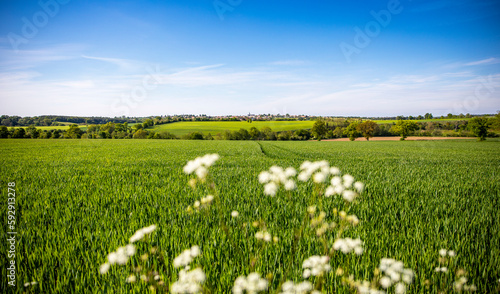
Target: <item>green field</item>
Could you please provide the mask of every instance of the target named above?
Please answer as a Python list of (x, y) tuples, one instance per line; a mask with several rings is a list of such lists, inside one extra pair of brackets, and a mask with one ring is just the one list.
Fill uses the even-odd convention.
[[(346, 231), (341, 237), (361, 238), (365, 250), (361, 256), (334, 251), (329, 262), (333, 269), (324, 278), (323, 293), (348, 293), (348, 289), (334, 273), (339, 266), (359, 280), (370, 280), (382, 257), (399, 259), (416, 273), (408, 293), (435, 293), (424, 286), (426, 282), (452, 284), (455, 267), (468, 270), (469, 282), (477, 285), (478, 293), (493, 293), (499, 286), (500, 264), (500, 142), (443, 141), (373, 142), (294, 142), (143, 140), (0, 140), (1, 162), (2, 218), (2, 274), (1, 293), (24, 292), (24, 282), (38, 281), (38, 285), (27, 289), (36, 293), (140, 293), (149, 291), (145, 282), (129, 284), (125, 280), (146, 250), (154, 245), (163, 259), (148, 257), (144, 265), (157, 271), (168, 286), (177, 280), (179, 271), (173, 267), (172, 260), (191, 245), (199, 245), (202, 253), (192, 265), (201, 267), (206, 275), (206, 293), (230, 293), (236, 277), (256, 271), (264, 275), (271, 273), (268, 293), (275, 293), (282, 278), (303, 281), (301, 263), (311, 255), (324, 255), (324, 245), (308, 225), (294, 241), (307, 216), (307, 206), (314, 204), (325, 211), (327, 220), (334, 220), (333, 208), (348, 209), (342, 199), (313, 196), (317, 188), (310, 181), (288, 195), (281, 191), (274, 197), (266, 196), (258, 179), (258, 174), (274, 165), (298, 168), (303, 161), (326, 160), (365, 184), (365, 190), (347, 213), (356, 215), (361, 221), (359, 225)], [(208, 153), (218, 153), (221, 157), (210, 170), (218, 191), (216, 204), (199, 213), (189, 214), (185, 209), (209, 192), (190, 189), (187, 183), (190, 178), (182, 169), (186, 162)], [(17, 288), (6, 286), (7, 250), (7, 190), (9, 182), (15, 182)], [(138, 242), (137, 253), (126, 266), (114, 265), (106, 275), (99, 274), (99, 266), (106, 261), (107, 254), (126, 244), (135, 231), (155, 223), (158, 228), (147, 241)], [(455, 264), (447, 273), (436, 273), (440, 247), (456, 251)], [(256, 220), (264, 221), (271, 235), (279, 237), (279, 242), (262, 244), (253, 237), (258, 230), (249, 225)], [(336, 236), (328, 233), (325, 241), (331, 244)], [(229, 215), (236, 209), (240, 215), (235, 220)], [(219, 215), (226, 226), (221, 229)]]
[(255, 127), (260, 130), (263, 127), (269, 127), (274, 131), (282, 131), (291, 130), (308, 129), (312, 128), (314, 121), (255, 121), (251, 123), (239, 121), (202, 121), (200, 122), (179, 122), (154, 126), (151, 130), (158, 131), (166, 131), (179, 136), (194, 132), (201, 132), (206, 135), (206, 134), (211, 133), (211, 135), (216, 135), (217, 133), (221, 133), (227, 130), (233, 131), (237, 131), (242, 128), (248, 130), (253, 127)]
[[(35, 128), (36, 128), (43, 131), (46, 130), (67, 130), (69, 129), (69, 125), (65, 125), (63, 126), (35, 126)], [(87, 127), (86, 125), (78, 125), (81, 130), (86, 131)], [(21, 127), (17, 126), (13, 128), (22, 128), (26, 129), (27, 127), (28, 126), (23, 126)]]
[[(426, 122), (441, 122), (443, 123), (448, 122), (463, 121), (467, 121), (471, 119), (469, 118), (450, 119), (445, 118), (443, 119), (432, 119), (416, 120), (412, 120), (410, 121), (423, 123)], [(378, 124), (394, 124), (398, 122), (398, 120), (373, 120)]]

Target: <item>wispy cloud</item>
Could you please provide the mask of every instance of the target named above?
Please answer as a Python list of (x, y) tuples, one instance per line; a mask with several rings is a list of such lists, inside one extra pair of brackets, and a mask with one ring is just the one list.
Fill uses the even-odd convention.
[(113, 64), (123, 69), (132, 69), (137, 67), (138, 62), (133, 60), (116, 58), (102, 57), (89, 56), (85, 55), (81, 55), (82, 58), (88, 59), (101, 61)]
[(82, 46), (73, 44), (65, 44), (56, 46), (44, 48), (28, 50), (23, 50), (15, 51), (11, 49), (0, 48), (0, 65), (2, 71), (23, 70), (37, 67), (51, 62), (69, 60), (78, 58), (77, 52), (82, 50)]
[(487, 59), (480, 60), (478, 61), (471, 62), (464, 64), (467, 66), (485, 65), (495, 64), (500, 63), (500, 59), (496, 58), (489, 58)]
[(307, 62), (303, 60), (280, 60), (278, 61), (270, 62), (269, 65), (288, 66), (298, 66), (307, 64)]

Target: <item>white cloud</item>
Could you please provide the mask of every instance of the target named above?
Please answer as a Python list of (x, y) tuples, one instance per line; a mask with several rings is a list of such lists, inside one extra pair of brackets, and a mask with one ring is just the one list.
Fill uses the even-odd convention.
[(500, 63), (500, 59), (496, 58), (487, 58), (489, 59), (485, 59), (477, 61), (467, 63), (464, 65), (469, 66), (484, 65), (495, 64)]

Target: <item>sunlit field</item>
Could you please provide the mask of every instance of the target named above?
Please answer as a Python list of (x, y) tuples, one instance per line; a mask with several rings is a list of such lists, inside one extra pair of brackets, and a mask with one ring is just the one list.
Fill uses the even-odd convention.
[[(474, 285), (479, 293), (493, 293), (499, 288), (500, 271), (500, 142), (446, 141), (362, 142), (297, 142), (138, 140), (9, 140), (0, 140), (2, 199), (7, 199), (7, 184), (14, 181), (16, 189), (17, 253), (17, 285), (13, 289), (2, 282), (0, 292), (71, 293), (143, 293), (152, 287), (158, 291), (169, 288), (181, 278), (181, 267), (174, 260), (185, 250), (198, 245), (199, 254), (193, 254), (191, 269), (201, 268), (205, 276), (201, 284), (204, 293), (231, 293), (238, 277), (257, 272), (267, 285), (264, 293), (281, 293), (285, 281), (301, 282), (308, 281), (322, 293), (348, 293), (357, 291), (352, 281), (370, 281), (382, 291), (382, 274), (374, 272), (384, 257), (400, 261), (412, 272), (411, 279), (405, 286), (408, 293), (436, 293), (439, 288), (451, 292), (463, 268), (468, 285)], [(352, 202), (338, 195), (324, 196), (329, 182), (321, 182), (318, 176), (312, 176), (304, 182), (289, 174), (298, 188), (271, 190), (258, 175), (274, 166), (293, 167), (299, 175), (302, 162), (326, 160), (330, 167), (338, 167), (343, 175), (351, 175), (365, 187)], [(188, 176), (183, 169), (187, 162), (205, 154), (218, 154), (220, 158), (209, 167), (203, 181), (194, 172)], [(134, 244), (134, 251), (124, 265), (112, 264), (105, 274), (100, 274), (102, 264), (111, 263), (108, 254), (130, 243)], [(327, 256), (328, 267), (320, 275), (306, 274), (303, 262), (312, 256)], [(363, 242), (355, 252), (345, 253), (334, 248), (336, 240), (347, 237)], [(129, 238), (140, 229), (156, 224), (155, 229), (133, 243)], [(254, 123), (229, 123), (220, 130), (245, 126), (261, 128), (264, 124)], [(187, 123), (160, 125), (170, 132), (175, 125), (186, 126), (175, 131), (190, 132)], [(1, 209), (2, 234), (6, 240), (6, 208)], [(2, 254), (2, 276), (6, 276), (6, 257)], [(325, 232), (319, 233), (323, 219), (329, 222)], [(355, 215), (359, 222), (342, 216), (341, 210), (349, 216)], [(387, 291), (394, 294), (396, 285), (394, 281)], [(2, 251), (7, 252), (7, 242), (1, 241)], [(440, 256), (440, 249), (446, 249), (447, 257)], [(23, 284), (34, 281), (38, 283), (25, 288)], [(215, 196), (213, 201), (205, 200), (208, 194)]]
[(200, 132), (206, 135), (210, 132), (212, 136), (218, 133), (222, 133), (227, 130), (232, 131), (237, 131), (242, 128), (248, 130), (253, 127), (260, 129), (264, 127), (269, 127), (274, 131), (284, 131), (291, 130), (308, 129), (312, 128), (314, 121), (255, 121), (251, 123), (244, 121), (202, 121), (198, 122), (181, 122), (159, 125), (152, 128), (155, 131), (167, 131), (178, 136), (187, 134), (193, 132)]

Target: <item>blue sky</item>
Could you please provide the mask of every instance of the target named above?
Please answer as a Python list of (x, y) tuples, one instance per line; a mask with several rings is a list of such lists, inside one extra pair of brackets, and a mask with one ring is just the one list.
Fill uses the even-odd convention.
[(94, 116), (140, 116), (178, 114), (199, 114), (218, 115), (256, 113), (356, 116), (383, 116), (460, 113), (496, 113), (500, 108), (500, 1), (445, 0), (333, 1), (190, 0), (176, 1), (110, 1), (44, 0), (38, 1), (0, 0), (0, 114), (31, 116), (48, 114)]

